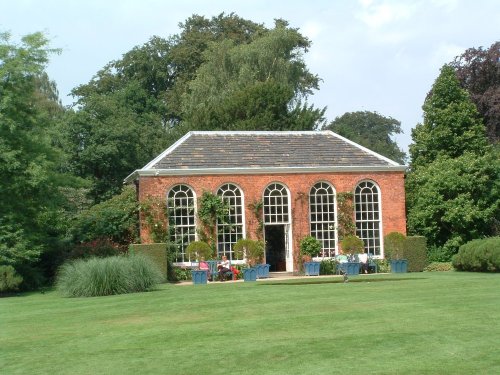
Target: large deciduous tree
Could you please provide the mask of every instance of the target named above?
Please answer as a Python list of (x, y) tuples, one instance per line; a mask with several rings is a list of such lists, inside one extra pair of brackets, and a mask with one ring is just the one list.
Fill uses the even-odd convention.
[(494, 233), (498, 225), (500, 187), (498, 177), (500, 173), (500, 165), (497, 152), (488, 144), (485, 134), (485, 128), (474, 105), (471, 101), (467, 92), (461, 88), (454, 70), (451, 66), (444, 66), (434, 84), (423, 106), (424, 114), (424, 123), (416, 126), (412, 133), (413, 143), (410, 147), (410, 172), (407, 177), (408, 226), (410, 233), (425, 235), (431, 248), (442, 250), (448, 257), (457, 251), (458, 247), (469, 240)]
[(45, 248), (60, 234), (58, 226), (60, 224), (57, 213), (63, 199), (58, 187), (67, 182), (64, 175), (60, 173), (61, 158), (57, 150), (52, 147), (50, 136), (51, 128), (58, 120), (63, 111), (59, 103), (55, 87), (44, 72), (49, 56), (58, 50), (49, 48), (48, 41), (42, 33), (35, 33), (23, 37), (20, 44), (12, 44), (9, 33), (2, 33), (0, 39), (0, 264), (11, 264), (18, 270), (34, 263)]
[(451, 64), (455, 69), (462, 87), (466, 89), (470, 94), (472, 102), (476, 105), (479, 112), (484, 121), (487, 131), (488, 138), (491, 143), (497, 143), (500, 138), (500, 42), (498, 41), (491, 45), (488, 49), (481, 48), (472, 48), (468, 49), (460, 56), (455, 59)]
[(404, 164), (406, 159), (406, 154), (398, 146), (392, 137), (396, 134), (402, 133), (400, 121), (390, 117), (383, 116), (376, 112), (364, 111), (346, 113), (333, 121), (325, 128), (335, 132), (363, 146), (399, 163)]

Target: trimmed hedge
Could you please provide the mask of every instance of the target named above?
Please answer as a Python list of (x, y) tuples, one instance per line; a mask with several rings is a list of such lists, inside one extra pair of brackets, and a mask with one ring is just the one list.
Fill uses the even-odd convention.
[(461, 246), (458, 253), (453, 256), (452, 263), (455, 268), (460, 271), (485, 272), (500, 272), (500, 237), (490, 237), (492, 238), (479, 239), (471, 241)]
[(428, 263), (427, 256), (426, 242), (426, 238), (422, 236), (407, 236), (404, 245), (404, 259), (408, 259), (408, 272), (422, 272)]
[(155, 265), (159, 268), (162, 274), (163, 281), (166, 281), (168, 277), (170, 265), (169, 263), (168, 256), (167, 243), (155, 243), (151, 244), (131, 244), (129, 247), (129, 254), (142, 254), (146, 256), (152, 260)]
[(424, 268), (424, 272), (443, 272), (454, 271), (454, 268), (451, 262), (432, 262)]

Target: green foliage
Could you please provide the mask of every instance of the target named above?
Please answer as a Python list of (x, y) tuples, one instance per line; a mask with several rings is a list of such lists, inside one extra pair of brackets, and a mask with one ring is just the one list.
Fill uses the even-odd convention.
[(264, 221), (263, 220), (263, 202), (262, 200), (258, 200), (248, 204), (248, 207), (252, 212), (258, 224), (256, 229), (255, 232), (256, 237), (260, 240), (264, 239), (263, 238)]
[(196, 260), (200, 260), (201, 258), (210, 259), (213, 257), (213, 251), (211, 247), (206, 242), (200, 241), (191, 241), (186, 248), (186, 254), (192, 261)]
[(422, 236), (407, 236), (404, 242), (404, 249), (403, 251), (404, 257), (408, 262), (408, 272), (422, 272), (428, 263), (427, 255), (427, 251), (426, 238)]
[(460, 56), (456, 58), (451, 64), (455, 69), (457, 76), (460, 82), (461, 86), (469, 92), (472, 101), (476, 106), (485, 124), (490, 142), (496, 144), (500, 138), (500, 41), (496, 41), (488, 49), (478, 48), (469, 48)]
[(234, 253), (236, 258), (239, 259), (246, 258), (249, 265), (252, 266), (256, 264), (261, 263), (263, 259), (265, 248), (265, 244), (261, 241), (257, 241), (249, 239), (239, 239), (233, 247)]
[(461, 88), (453, 68), (445, 65), (442, 69), (423, 105), (424, 117), (424, 124), (418, 124), (412, 131), (412, 138), (414, 143), (410, 145), (411, 165), (412, 169), (429, 165), (440, 156), (452, 158), (458, 157), (468, 152), (480, 155), (484, 154), (487, 144), (485, 133), (485, 128), (481, 121), (475, 105), (470, 100), (468, 93)]
[(166, 200), (155, 196), (148, 196), (139, 204), (139, 208), (141, 215), (142, 225), (146, 227), (153, 242), (157, 243), (168, 242), (170, 239), (170, 231), (173, 229), (168, 227), (168, 212)]
[(453, 266), (460, 271), (485, 272), (500, 272), (500, 237), (490, 237), (492, 238), (479, 239), (471, 241), (461, 246), (458, 253), (452, 259)]
[(357, 236), (353, 235), (347, 235), (341, 242), (341, 246), (343, 253), (348, 254), (354, 254), (363, 253), (364, 251), (364, 244), (362, 240)]
[(71, 227), (72, 238), (76, 242), (87, 242), (101, 238), (107, 238), (116, 243), (125, 244), (131, 243), (137, 239), (138, 231), (138, 206), (136, 196), (135, 188), (131, 186), (126, 186), (121, 193), (107, 200), (93, 206), (77, 215)]
[(13, 267), (9, 265), (6, 266), (0, 265), (0, 293), (8, 292), (17, 291), (23, 280), (22, 276), (18, 275)]
[(320, 275), (332, 275), (336, 274), (337, 264), (335, 260), (336, 259), (323, 259), (320, 263)]
[(455, 270), (451, 262), (431, 262), (430, 264), (425, 267), (423, 271), (426, 272), (443, 272), (451, 271)]
[(305, 255), (311, 257), (315, 257), (319, 255), (322, 249), (322, 245), (321, 242), (314, 237), (312, 236), (306, 236), (300, 241), (299, 245), (300, 253), (301, 255)]
[(342, 192), (337, 194), (337, 211), (338, 233), (339, 240), (341, 240), (347, 236), (354, 236), (356, 233), (356, 228), (353, 215), (354, 211), (353, 202), (353, 194), (350, 192)]
[(129, 253), (135, 255), (142, 255), (148, 257), (156, 266), (160, 271), (162, 275), (163, 279), (172, 280), (173, 276), (171, 270), (172, 272), (172, 262), (171, 258), (175, 255), (175, 251), (170, 244), (166, 243), (153, 243), (151, 244), (130, 244), (129, 249)]
[(222, 198), (217, 195), (207, 191), (204, 191), (199, 201), (198, 212), (198, 216), (203, 227), (203, 234), (212, 248), (215, 250), (217, 233), (217, 224), (227, 223), (230, 207)]
[(106, 257), (124, 254), (126, 251), (126, 247), (125, 247), (113, 242), (106, 238), (100, 238), (92, 241), (76, 244), (72, 249), (68, 256), (68, 259), (74, 259), (96, 257)]
[(404, 248), (406, 237), (404, 234), (397, 232), (391, 232), (384, 237), (384, 252), (385, 258), (392, 260), (404, 259)]
[(173, 267), (173, 278), (171, 281), (177, 282), (182, 281), (188, 281), (192, 279), (191, 269), (190, 268), (180, 267)]
[(62, 266), (59, 272), (56, 285), (57, 289), (63, 296), (70, 297), (87, 297), (102, 296), (147, 291), (155, 288), (162, 280), (162, 276), (160, 270), (147, 257), (141, 256), (131, 256), (127, 257), (119, 256), (120, 257), (97, 258), (93, 258), (66, 263)]
[(332, 121), (325, 129), (331, 130), (344, 137), (401, 164), (405, 164), (406, 155), (392, 138), (396, 134), (402, 134), (401, 122), (390, 117), (385, 117), (376, 112), (364, 111), (348, 112)]
[(459, 246), (475, 238), (487, 235), (493, 232), (496, 224), (496, 218), (500, 217), (499, 205), (500, 187), (500, 163), (497, 155), (493, 152), (489, 152), (482, 156), (468, 153), (453, 159), (446, 157), (440, 157), (425, 168), (420, 168), (409, 174), (406, 180), (408, 210), (408, 225), (410, 233), (422, 235), (426, 237), (430, 246), (441, 248), (448, 254), (453, 254), (457, 252)]

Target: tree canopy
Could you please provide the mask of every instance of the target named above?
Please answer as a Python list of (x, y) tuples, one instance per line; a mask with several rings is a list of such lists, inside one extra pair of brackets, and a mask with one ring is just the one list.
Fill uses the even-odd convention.
[(364, 111), (348, 112), (332, 121), (326, 128), (333, 131), (346, 138), (401, 164), (404, 164), (406, 160), (406, 155), (392, 138), (396, 134), (402, 133), (400, 121), (393, 118), (383, 116), (376, 112)]
[(434, 84), (423, 106), (425, 123), (417, 125), (412, 134), (413, 143), (410, 147), (410, 172), (406, 178), (408, 217), (408, 226), (410, 233), (426, 236), (430, 247), (444, 252), (448, 258), (457, 251), (459, 246), (469, 240), (494, 233), (498, 224), (500, 183), (498, 179), (500, 168), (498, 153), (488, 144), (485, 134), (485, 130), (475, 106), (471, 101), (467, 92), (461, 88), (452, 66), (444, 66)]
[(461, 86), (469, 92), (472, 101), (476, 106), (486, 126), (488, 138), (491, 143), (497, 143), (500, 137), (500, 40), (491, 45), (488, 49), (481, 48), (472, 48), (468, 49), (461, 55), (454, 60), (450, 65), (455, 68), (457, 76), (460, 82)]

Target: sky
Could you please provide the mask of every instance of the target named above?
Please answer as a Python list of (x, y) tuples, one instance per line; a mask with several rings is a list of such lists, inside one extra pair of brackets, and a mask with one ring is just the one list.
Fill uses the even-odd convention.
[(243, 18), (272, 27), (275, 19), (282, 18), (310, 39), (312, 46), (303, 57), (309, 70), (321, 78), (320, 88), (308, 101), (320, 108), (327, 107), (326, 116), (328, 123), (346, 112), (363, 111), (374, 111), (401, 121), (404, 134), (396, 136), (396, 141), (406, 152), (411, 141), (411, 129), (422, 120), (422, 104), (441, 68), (469, 48), (488, 47), (500, 39), (500, 0), (494, 0), (299, 0), (176, 0), (0, 0), (0, 32), (9, 31), (16, 42), (24, 35), (41, 30), (50, 38), (52, 47), (63, 49), (61, 54), (53, 56), (47, 68), (48, 74), (57, 84), (63, 105), (71, 105), (74, 99), (68, 95), (72, 89), (87, 82), (108, 62), (119, 59), (134, 47), (145, 43), (154, 35), (166, 38), (180, 32), (179, 24), (195, 13), (210, 18), (223, 12), (227, 14), (233, 12)]

